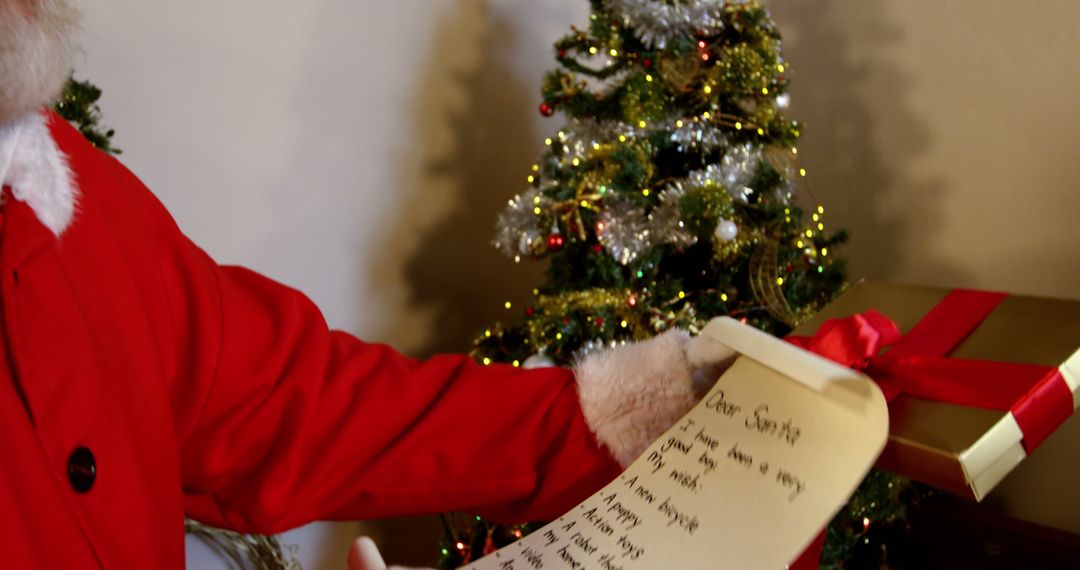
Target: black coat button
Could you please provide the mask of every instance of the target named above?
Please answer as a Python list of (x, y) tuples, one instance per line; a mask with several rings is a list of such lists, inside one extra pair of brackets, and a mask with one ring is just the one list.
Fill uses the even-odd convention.
[(73, 489), (79, 493), (84, 493), (88, 491), (93, 487), (96, 477), (96, 462), (93, 454), (88, 448), (80, 446), (73, 451), (68, 459), (68, 475), (69, 481)]

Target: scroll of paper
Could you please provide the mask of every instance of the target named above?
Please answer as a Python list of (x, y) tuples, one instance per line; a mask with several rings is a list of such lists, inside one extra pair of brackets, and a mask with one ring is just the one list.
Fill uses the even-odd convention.
[(681, 569), (782, 569), (800, 553), (847, 500), (885, 446), (889, 418), (885, 402), (877, 386), (866, 377), (726, 317), (713, 320), (695, 340), (695, 351), (713, 352), (717, 361), (734, 351), (740, 355), (699, 404), (656, 441), (615, 480), (562, 517), (525, 538), (465, 567), (474, 570), (580, 569), (617, 570), (675, 568)]

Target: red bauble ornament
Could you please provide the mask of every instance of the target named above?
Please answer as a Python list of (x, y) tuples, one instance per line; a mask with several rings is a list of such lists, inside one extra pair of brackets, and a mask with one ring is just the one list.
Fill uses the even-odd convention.
[(539, 105), (539, 112), (544, 116), (549, 116), (553, 115), (555, 111), (554, 106), (550, 105), (546, 102)]
[(564, 49), (560, 49), (558, 52), (558, 58), (562, 59), (566, 58), (568, 52)]
[(599, 244), (594, 244), (593, 249), (593, 251), (598, 253), (602, 251), (603, 249), (602, 245), (598, 243)]
[(598, 327), (602, 327), (604, 323), (604, 318), (602, 317), (596, 317), (595, 320), (596, 324)]
[(642, 65), (645, 67), (651, 67), (652, 63), (650, 58), (644, 58), (642, 61)]
[(560, 233), (554, 233), (549, 235), (547, 239), (547, 246), (549, 250), (553, 252), (561, 250), (565, 244), (565, 239)]
[(793, 273), (795, 268), (794, 269), (794, 265), (792, 263), (788, 263), (786, 266), (786, 271), (789, 273)]
[(532, 307), (526, 307), (525, 311), (525, 315), (530, 317), (534, 315), (536, 310)]

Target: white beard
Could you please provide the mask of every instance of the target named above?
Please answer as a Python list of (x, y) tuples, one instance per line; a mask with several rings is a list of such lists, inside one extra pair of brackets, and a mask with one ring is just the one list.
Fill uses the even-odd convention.
[(0, 0), (0, 126), (52, 103), (60, 93), (71, 70), (72, 48), (72, 36), (78, 21), (78, 11), (70, 0), (31, 0), (27, 2)]

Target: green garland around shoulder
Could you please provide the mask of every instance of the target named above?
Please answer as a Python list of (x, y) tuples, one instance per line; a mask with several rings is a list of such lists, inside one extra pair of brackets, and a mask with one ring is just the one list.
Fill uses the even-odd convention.
[(54, 108), (57, 113), (72, 124), (96, 147), (111, 154), (120, 154), (121, 150), (112, 146), (111, 140), (114, 135), (114, 130), (105, 128), (100, 125), (101, 111), (97, 103), (103, 91), (88, 81), (78, 81), (71, 77), (68, 82), (60, 99), (55, 103)]

